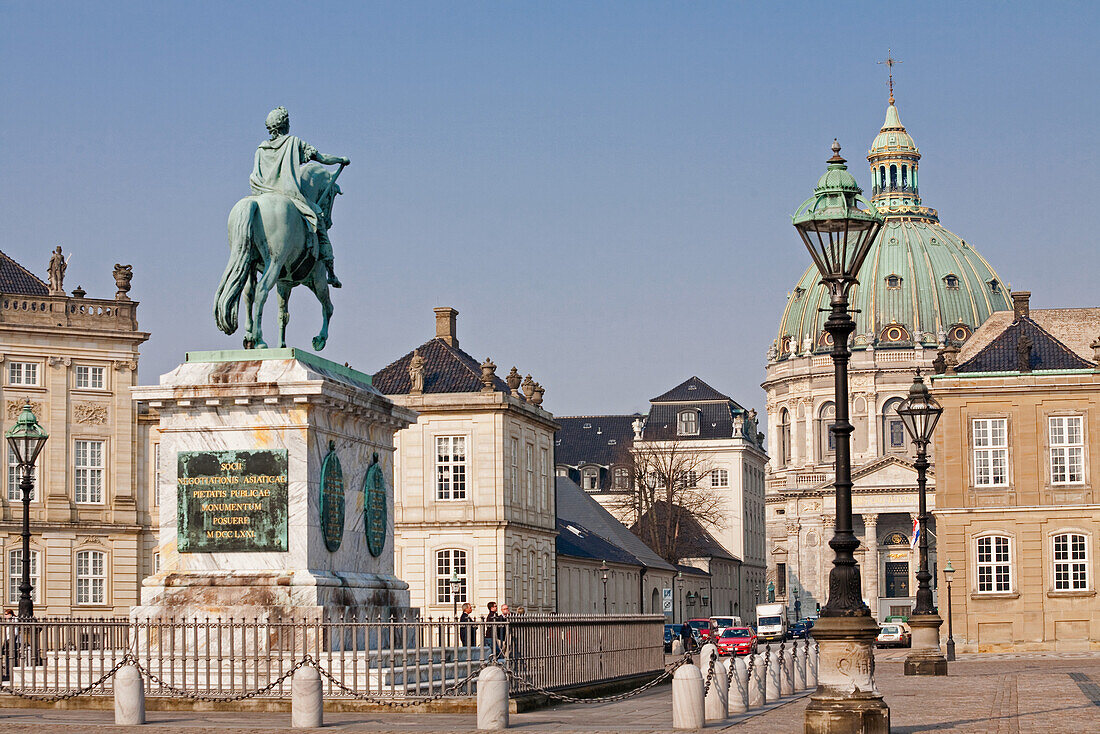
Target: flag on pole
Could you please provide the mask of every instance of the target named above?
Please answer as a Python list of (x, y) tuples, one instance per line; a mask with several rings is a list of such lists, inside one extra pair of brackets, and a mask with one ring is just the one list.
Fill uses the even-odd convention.
[(911, 536), (911, 550), (915, 548), (919, 540), (920, 528), (919, 523), (917, 518), (914, 518), (913, 522), (913, 526)]

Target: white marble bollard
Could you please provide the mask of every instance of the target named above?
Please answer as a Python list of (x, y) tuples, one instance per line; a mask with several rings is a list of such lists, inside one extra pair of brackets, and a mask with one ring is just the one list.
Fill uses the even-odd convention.
[(794, 684), (794, 663), (795, 645), (793, 641), (792, 643), (784, 643), (783, 648), (782, 676), (781, 681), (781, 691), (784, 696), (792, 695), (795, 691)]
[(817, 689), (818, 685), (818, 647), (816, 641), (811, 641), (808, 651), (807, 658), (807, 687), (811, 689)]
[(767, 701), (772, 702), (778, 701), (782, 696), (781, 686), (782, 670), (782, 662), (779, 656), (781, 653), (781, 647), (777, 650), (772, 650), (768, 649), (765, 654), (768, 658), (766, 691)]
[[(706, 690), (705, 701), (705, 723), (723, 722), (727, 718), (728, 692), (728, 678), (725, 667), (722, 663), (716, 646), (709, 643), (703, 646), (700, 656), (700, 671), (704, 678), (704, 686)], [(712, 678), (710, 688), (706, 689), (706, 680), (709, 673), (712, 658), (714, 662)]]
[(682, 640), (678, 637), (673, 639), (671, 648), (671, 652), (673, 655), (682, 656), (684, 655), (685, 651)]
[(766, 669), (763, 653), (753, 653), (753, 668), (749, 680), (749, 709), (758, 708), (767, 704), (766, 691)]
[(135, 665), (124, 665), (115, 675), (113, 683), (114, 690), (115, 725), (145, 725), (145, 698), (143, 677)]
[(732, 714), (742, 713), (748, 710), (749, 692), (748, 666), (744, 657), (733, 656), (729, 662), (727, 674), (731, 678), (727, 706), (727, 713)]
[(318, 670), (312, 666), (303, 666), (293, 673), (291, 688), (292, 720), (292, 728), (318, 728), (323, 726), (323, 702), (321, 677)]
[(700, 669), (692, 664), (685, 664), (676, 669), (673, 681), (673, 728), (679, 730), (693, 730), (702, 728), (705, 722), (705, 706), (703, 690), (704, 682)]
[(509, 728), (509, 696), (507, 676), (502, 668), (496, 665), (492, 665), (483, 669), (479, 674), (477, 680), (477, 730), (497, 730)]
[(808, 654), (809, 640), (806, 638), (801, 646), (796, 645), (795, 684), (795, 690), (800, 691), (807, 689), (807, 658)]

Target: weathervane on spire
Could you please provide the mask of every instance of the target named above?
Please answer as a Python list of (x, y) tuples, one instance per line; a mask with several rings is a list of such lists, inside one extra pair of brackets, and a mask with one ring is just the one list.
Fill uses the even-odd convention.
[(889, 104), (893, 105), (895, 101), (894, 99), (893, 88), (892, 67), (903, 62), (892, 57), (892, 50), (888, 48), (888, 56), (886, 60), (877, 62), (879, 64), (883, 64), (887, 65), (889, 72)]

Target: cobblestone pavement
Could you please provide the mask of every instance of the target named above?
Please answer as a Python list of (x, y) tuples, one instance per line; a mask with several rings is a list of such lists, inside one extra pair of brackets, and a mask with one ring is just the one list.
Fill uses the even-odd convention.
[[(906, 677), (902, 674), (903, 651), (883, 651), (878, 654), (877, 682), (890, 707), (894, 734), (923, 734), (927, 732), (962, 732), (977, 734), (1057, 734), (1100, 732), (1100, 653), (1078, 653), (1052, 657), (1045, 655), (965, 655), (952, 665), (948, 678)], [(511, 727), (522, 732), (663, 732), (671, 730), (670, 685), (626, 701), (610, 704), (562, 706), (511, 716)], [(290, 714), (262, 714), (149, 712), (148, 734), (179, 732), (187, 734), (266, 734), (288, 730)], [(0, 709), (0, 734), (120, 734), (134, 730), (112, 725), (112, 712), (88, 711)], [(468, 714), (351, 714), (326, 714), (326, 730), (341, 732), (467, 732), (476, 729), (476, 717)], [(801, 731), (806, 696), (725, 724), (707, 727), (707, 731), (727, 731), (739, 734), (771, 734)]]

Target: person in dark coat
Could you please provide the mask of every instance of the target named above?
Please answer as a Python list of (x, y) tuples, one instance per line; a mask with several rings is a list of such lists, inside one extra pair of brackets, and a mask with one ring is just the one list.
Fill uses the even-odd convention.
[(506, 631), (505, 623), (507, 619), (497, 611), (497, 602), (489, 602), (487, 606), (488, 612), (485, 618), (485, 630), (484, 634), (485, 646), (490, 648), (493, 654), (494, 658), (498, 657), (502, 654)]
[(474, 642), (474, 637), (473, 620), (471, 613), (473, 608), (469, 602), (462, 605), (462, 612), (459, 619), (459, 635), (461, 643), (464, 647), (471, 646)]
[(681, 627), (680, 634), (685, 651), (690, 652), (694, 647), (694, 638), (692, 628), (688, 623), (683, 623)]

